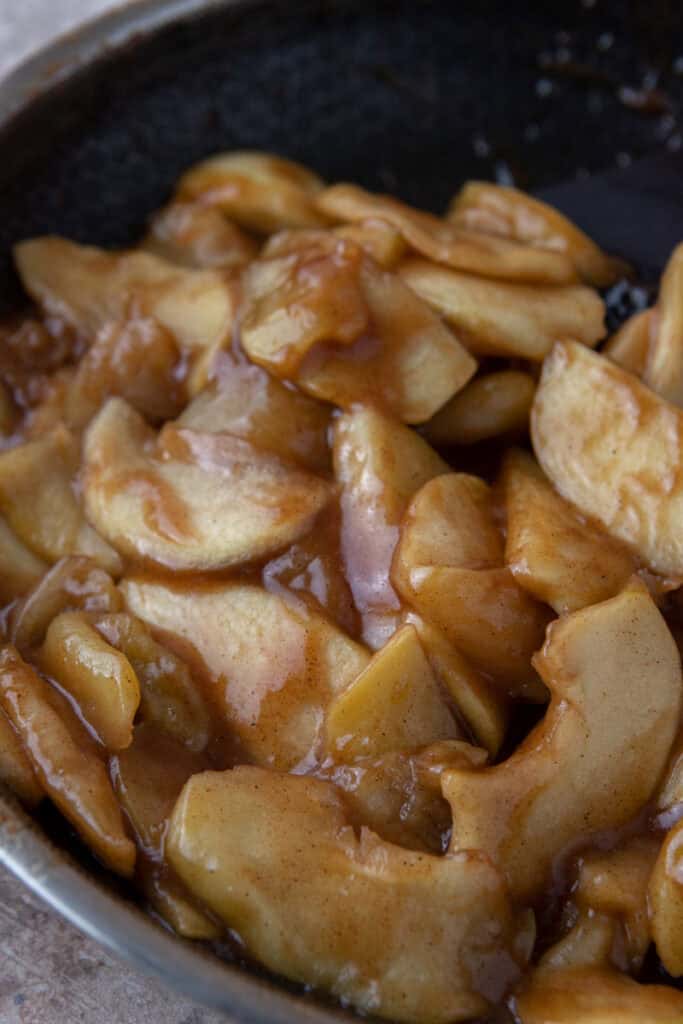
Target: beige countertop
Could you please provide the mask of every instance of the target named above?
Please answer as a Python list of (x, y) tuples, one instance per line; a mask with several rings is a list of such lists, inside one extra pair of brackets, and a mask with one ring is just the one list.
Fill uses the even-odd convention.
[[(44, 905), (9, 874), (0, 868), (0, 1023), (5, 1024), (175, 1024), (218, 1024), (228, 1018), (198, 1007), (163, 988), (154, 980), (130, 970)], [(59, 32), (70, 29), (80, 22), (114, 6), (116, 0), (0, 0), (0, 78), (24, 57)]]

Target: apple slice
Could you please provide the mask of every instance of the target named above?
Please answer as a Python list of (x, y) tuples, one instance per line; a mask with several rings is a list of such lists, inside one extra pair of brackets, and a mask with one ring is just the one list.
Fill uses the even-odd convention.
[(191, 268), (231, 270), (242, 267), (257, 255), (258, 248), (256, 242), (232, 223), (218, 208), (191, 201), (174, 200), (155, 215), (151, 222), (149, 231), (141, 243), (141, 248), (172, 263)]
[(683, 575), (683, 533), (679, 527), (683, 516), (683, 413), (603, 356), (591, 352), (584, 346), (570, 341), (557, 343), (546, 361), (533, 406), (531, 422), (534, 449), (540, 465), (561, 495), (587, 516), (599, 522), (614, 537), (630, 546), (654, 572), (675, 577)]
[(226, 773), (209, 772), (193, 777), (185, 786), (172, 816), (165, 848), (172, 867), (189, 889), (241, 937), (249, 954), (290, 979), (327, 990), (363, 1012), (398, 1020), (451, 1024), (485, 1014), (489, 1006), (481, 991), (496, 999), (517, 976), (521, 933), (497, 871), (477, 852), (435, 857), (394, 847), (364, 828), (358, 838), (351, 826), (342, 797), (333, 785), (308, 777), (283, 775), (244, 765)]
[(385, 221), (379, 218), (369, 218), (359, 222), (341, 226), (334, 229), (334, 234), (357, 244), (380, 266), (389, 270), (393, 270), (405, 254), (407, 246), (400, 232)]
[(402, 264), (400, 270), (401, 278), (452, 327), (468, 350), (475, 354), (523, 358), (538, 362), (544, 358), (558, 338), (570, 337), (592, 347), (605, 335), (604, 317), (605, 308), (599, 294), (583, 285), (545, 286), (487, 280), (415, 258)]
[(193, 200), (206, 206), (217, 207), (243, 227), (259, 233), (268, 234), (286, 228), (304, 228), (324, 225), (327, 219), (317, 211), (314, 204), (315, 195), (325, 186), (319, 177), (301, 165), (268, 153), (247, 150), (221, 153), (195, 165), (181, 177), (178, 188), (180, 198)]
[(653, 796), (668, 759), (678, 725), (683, 689), (679, 653), (664, 620), (643, 584), (635, 582), (614, 598), (563, 617), (551, 626), (544, 649), (535, 659), (535, 666), (553, 695), (544, 718), (511, 757), (498, 766), (474, 771), (451, 770), (442, 776), (443, 791), (452, 806), (455, 825), (451, 849), (482, 849), (505, 872), (513, 897), (524, 903), (537, 897), (548, 880), (555, 860), (569, 846), (599, 830), (615, 829), (631, 821)]
[(520, 371), (504, 370), (476, 377), (461, 391), (446, 403), (424, 427), (423, 433), (431, 443), (442, 445), (467, 445), (502, 435), (526, 432), (536, 384), (531, 375)]
[(4, 711), (0, 708), (0, 783), (9, 787), (22, 802), (29, 806), (35, 806), (43, 799), (44, 792), (33, 769), (31, 762), (24, 749), (18, 734), (14, 729)]
[(250, 584), (224, 582), (175, 584), (128, 577), (120, 585), (129, 609), (161, 635), (168, 646), (177, 651), (206, 679), (207, 695), (212, 699), (220, 717), (240, 744), (245, 758), (286, 772), (317, 753), (324, 714), (332, 699), (356, 678), (370, 661), (367, 651), (318, 614)]
[(286, 546), (307, 531), (332, 494), (330, 485), (321, 479), (255, 449), (246, 442), (225, 434), (209, 434), (167, 425), (160, 438), (160, 448), (155, 450), (155, 436), (136, 412), (121, 399), (110, 399), (89, 427), (84, 442), (84, 500), (88, 517), (117, 549), (131, 559), (179, 570), (216, 570), (262, 558)]
[(133, 872), (135, 861), (135, 846), (125, 833), (120, 809), (113, 792), (105, 766), (92, 740), (64, 697), (39, 676), (35, 669), (22, 660), (14, 648), (6, 646), (0, 653), (0, 704), (18, 733), (40, 783), (46, 793), (105, 865), (120, 874), (130, 876)]
[(462, 734), (446, 702), (423, 650), (415, 627), (408, 624), (399, 629), (383, 648), (375, 654), (367, 667), (330, 705), (326, 719), (326, 736), (328, 748), (346, 760), (418, 749), (441, 740), (461, 738)]
[(657, 858), (649, 883), (647, 894), (653, 936), (658, 954), (666, 970), (674, 977), (680, 977), (683, 973), (683, 821), (679, 821), (668, 833)]
[(657, 324), (657, 310), (650, 308), (634, 314), (626, 320), (615, 334), (611, 336), (602, 348), (602, 353), (625, 370), (642, 379), (647, 367), (652, 340)]
[(683, 406), (683, 244), (679, 244), (671, 256), (661, 280), (656, 319), (643, 378), (645, 383), (663, 397), (678, 406)]
[(22, 596), (36, 584), (48, 569), (48, 565), (28, 548), (17, 536), (4, 519), (0, 518), (0, 601), (5, 605)]
[(560, 615), (606, 599), (617, 594), (636, 570), (637, 563), (629, 551), (579, 514), (554, 490), (533, 459), (521, 450), (510, 450), (506, 456), (502, 476), (507, 519), (506, 560), (517, 583), (534, 596), (550, 605)]
[(539, 250), (514, 241), (467, 229), (463, 229), (433, 215), (413, 208), (390, 196), (370, 193), (355, 185), (342, 183), (328, 187), (317, 198), (317, 207), (326, 215), (336, 220), (356, 222), (371, 218), (380, 218), (399, 230), (410, 247), (430, 259), (470, 273), (490, 277), (539, 283), (561, 284), (575, 280), (576, 273), (570, 259), (564, 253)]
[(102, 637), (88, 622), (82, 612), (63, 612), (50, 623), (41, 653), (41, 664), (44, 670), (73, 698), (81, 713), (103, 745), (111, 751), (118, 751), (130, 745), (133, 734), (133, 723), (140, 701), (140, 686), (132, 666), (125, 656), (105, 641)]

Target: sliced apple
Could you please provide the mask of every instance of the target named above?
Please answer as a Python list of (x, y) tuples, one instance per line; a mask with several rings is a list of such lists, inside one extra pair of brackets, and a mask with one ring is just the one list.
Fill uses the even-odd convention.
[(447, 218), (449, 222), (466, 229), (483, 232), (529, 244), (551, 252), (559, 252), (567, 255), (581, 278), (597, 288), (604, 288), (613, 283), (629, 269), (624, 263), (609, 256), (579, 228), (555, 208), (515, 188), (479, 181), (468, 181), (450, 203)]
[(145, 722), (152, 722), (163, 732), (187, 746), (192, 751), (199, 752), (207, 746), (210, 736), (210, 722), (209, 713), (198, 683), (193, 679), (186, 664), (168, 648), (157, 642), (143, 623), (127, 613), (119, 612), (95, 617), (92, 624), (111, 646), (122, 652), (132, 667), (140, 687), (140, 703), (139, 716)]
[(429, 479), (448, 471), (449, 467), (424, 440), (414, 432), (374, 409), (367, 407), (342, 415), (335, 423), (333, 448), (335, 476), (342, 489), (341, 500), (342, 518), (341, 545), (344, 568), (356, 605), (364, 620), (364, 638), (370, 643), (369, 627), (376, 616), (392, 616), (391, 632), (395, 628), (401, 604), (390, 580), (391, 562), (398, 539), (401, 518), (412, 495)]
[(112, 578), (88, 558), (75, 556), (62, 559), (53, 567), (12, 611), (9, 620), (9, 632), (12, 642), (22, 651), (36, 647), (41, 643), (51, 621), (64, 610), (81, 610), (87, 613), (117, 612), (122, 606), (121, 596)]
[(590, 352), (585, 346), (569, 341), (557, 343), (546, 361), (533, 406), (531, 422), (534, 449), (539, 462), (556, 489), (582, 513), (600, 522), (611, 535), (629, 545), (654, 572), (674, 576), (683, 575), (683, 533), (679, 528), (683, 511), (683, 413), (603, 356)]
[(112, 752), (128, 747), (133, 737), (133, 723), (140, 701), (140, 688), (136, 674), (126, 656), (107, 643), (89, 623), (82, 612), (63, 612), (50, 623), (41, 654), (41, 666), (73, 698), (81, 713), (104, 746)]
[(235, 319), (236, 299), (232, 288), (223, 274), (213, 270), (192, 270), (179, 267), (147, 252), (110, 252), (77, 244), (57, 237), (45, 237), (19, 243), (14, 250), (15, 262), (25, 289), (48, 314), (61, 317), (88, 339), (92, 339), (107, 322), (146, 317), (153, 318), (171, 333), (180, 346), (190, 349), (203, 349), (229, 341)]
[(218, 208), (191, 201), (175, 200), (156, 214), (152, 219), (148, 233), (141, 243), (141, 248), (175, 264), (191, 268), (231, 270), (242, 267), (255, 257), (258, 250), (256, 242), (236, 226)]
[(130, 877), (135, 865), (135, 846), (125, 833), (120, 809), (113, 792), (105, 766), (88, 734), (65, 699), (37, 674), (34, 668), (22, 660), (14, 648), (6, 646), (0, 654), (0, 704), (18, 733), (40, 783), (46, 793), (105, 865), (120, 874)]
[(486, 280), (423, 260), (414, 259), (401, 264), (400, 271), (401, 278), (452, 327), (465, 346), (474, 354), (515, 357), (541, 362), (558, 338), (571, 337), (592, 348), (605, 335), (604, 303), (595, 291), (583, 285), (545, 286)]
[(255, 560), (282, 548), (306, 532), (331, 495), (330, 485), (321, 479), (255, 449), (246, 442), (225, 434), (209, 434), (167, 425), (162, 434), (160, 450), (155, 450), (155, 436), (139, 415), (121, 399), (110, 399), (89, 427), (84, 442), (84, 501), (88, 516), (106, 538), (126, 557), (179, 570), (215, 570)]
[(44, 792), (33, 769), (31, 762), (23, 747), (18, 734), (13, 727), (5, 713), (0, 706), (0, 783), (8, 786), (21, 801), (29, 806), (35, 806), (43, 799)]
[(553, 696), (544, 718), (509, 759), (497, 766), (476, 771), (453, 770), (442, 775), (442, 787), (455, 815), (452, 849), (479, 849), (487, 853), (506, 875), (513, 897), (523, 902), (536, 898), (548, 880), (554, 861), (568, 846), (598, 830), (617, 828), (632, 820), (652, 797), (665, 766), (677, 727), (683, 689), (679, 655), (665, 622), (643, 584), (634, 583), (614, 598), (571, 614), (553, 623), (543, 650), (533, 662)]
[(176, 584), (134, 578), (124, 580), (121, 586), (129, 609), (153, 628), (203, 676), (220, 718), (240, 743), (245, 757), (257, 763), (287, 771), (317, 752), (324, 713), (333, 697), (350, 684), (369, 662), (369, 653), (321, 616), (255, 586), (240, 583)]
[(425, 1020), (437, 1024), (467, 1020), (485, 1013), (489, 1005), (481, 992), (485, 986), (495, 999), (519, 973), (515, 953), (519, 930), (499, 876), (485, 858), (470, 852), (442, 858), (411, 852), (384, 842), (366, 829), (357, 837), (349, 822), (341, 796), (333, 785), (311, 778), (282, 775), (246, 766), (222, 773), (209, 772), (192, 778), (186, 785), (172, 815), (166, 846), (169, 862), (188, 888), (242, 938), (249, 953), (276, 972), (334, 994), (362, 1011), (401, 1021)]
[(192, 167), (180, 179), (178, 191), (180, 197), (218, 208), (245, 228), (265, 234), (287, 228), (304, 228), (324, 225), (327, 219), (315, 209), (314, 198), (325, 185), (319, 177), (301, 165), (266, 152), (246, 151), (228, 152), (216, 155)]
[(433, 215), (413, 208), (392, 197), (368, 192), (357, 186), (349, 184), (339, 184), (326, 188), (317, 198), (317, 207), (326, 215), (338, 221), (356, 222), (371, 218), (380, 218), (399, 230), (410, 247), (430, 259), (464, 271), (489, 277), (540, 283), (560, 284), (574, 280), (576, 275), (572, 262), (564, 253), (545, 251), (507, 239), (458, 227)]
[(334, 231), (335, 235), (353, 242), (361, 247), (377, 264), (386, 269), (392, 270), (405, 254), (407, 247), (402, 235), (396, 228), (379, 218), (369, 218), (360, 222), (339, 226)]
[(637, 563), (629, 551), (579, 514), (554, 490), (533, 459), (520, 449), (507, 452), (502, 477), (507, 520), (506, 560), (517, 582), (534, 596), (550, 605), (559, 615), (613, 597), (624, 585), (637, 568)]
[(675, 977), (683, 976), (683, 821), (679, 821), (667, 834), (654, 866), (647, 891), (652, 931), (658, 954), (666, 970)]
[(326, 739), (329, 748), (346, 760), (412, 750), (443, 740), (460, 738), (462, 734), (446, 702), (423, 650), (416, 629), (408, 624), (399, 629), (383, 648), (375, 654), (367, 667), (330, 705), (326, 718)]
[(72, 481), (78, 467), (78, 445), (73, 435), (61, 426), (43, 436), (0, 453), (0, 511), (19, 538), (41, 558), (51, 563), (67, 555), (83, 555), (91, 557), (107, 571), (117, 574), (121, 569), (120, 557), (95, 531), (86, 521), (72, 489)]
[(602, 349), (602, 353), (625, 370), (642, 379), (646, 371), (653, 334), (657, 323), (657, 315), (655, 309), (646, 309), (634, 314), (628, 318), (615, 334), (611, 336)]
[(47, 563), (34, 554), (18, 537), (4, 519), (0, 518), (0, 600), (4, 606), (29, 591), (40, 579), (48, 569)]
[(643, 378), (645, 383), (663, 397), (678, 406), (683, 406), (683, 243), (673, 251), (661, 280), (656, 322), (653, 326), (652, 339)]
[(527, 429), (535, 388), (535, 381), (530, 374), (513, 370), (504, 370), (483, 375), (474, 379), (448, 402), (425, 426), (423, 432), (430, 442), (441, 445), (466, 445), (507, 434), (517, 434)]
[(179, 427), (207, 433), (226, 433), (239, 437), (260, 449), (298, 463), (314, 472), (326, 472), (330, 469), (331, 459), (327, 437), (330, 424), (331, 407), (281, 383), (259, 367), (246, 362), (238, 362), (226, 356), (222, 359), (217, 377), (189, 403), (177, 421)]
[(152, 909), (179, 935), (188, 939), (210, 941), (220, 939), (223, 929), (191, 899), (186, 889), (172, 874), (157, 865), (147, 863), (138, 870), (137, 875), (145, 897)]

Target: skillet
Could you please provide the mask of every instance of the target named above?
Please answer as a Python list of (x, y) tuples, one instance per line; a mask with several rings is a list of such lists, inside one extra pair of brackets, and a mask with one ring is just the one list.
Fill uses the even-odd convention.
[[(645, 286), (657, 276), (671, 246), (683, 236), (683, 180), (679, 116), (683, 102), (683, 22), (677, 0), (509, 4), (502, 0), (288, 0), (169, 0), (164, 4), (147, 2), (103, 19), (37, 57), (0, 88), (0, 310), (22, 301), (9, 259), (13, 242), (50, 231), (97, 245), (126, 245), (141, 235), (148, 213), (163, 204), (181, 170), (209, 153), (230, 148), (265, 148), (304, 162), (331, 180), (353, 180), (439, 212), (464, 178), (481, 177), (519, 184), (557, 201), (606, 247), (635, 261)], [(0, 860), (49, 902), (92, 935), (200, 1001), (226, 1009), (243, 1022), (331, 1021), (347, 1014), (253, 970), (248, 973), (159, 930), (91, 860), (49, 808), (35, 824), (0, 793)], [(647, 299), (647, 289), (625, 287), (613, 298), (612, 313), (618, 319)]]

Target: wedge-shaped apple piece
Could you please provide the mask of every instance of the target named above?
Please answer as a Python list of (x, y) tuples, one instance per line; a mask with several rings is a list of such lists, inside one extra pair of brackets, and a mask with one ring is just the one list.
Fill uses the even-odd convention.
[(650, 910), (652, 933), (660, 959), (668, 972), (675, 977), (683, 976), (683, 822), (679, 821), (668, 833), (661, 848), (650, 879), (647, 894)]
[(520, 1024), (598, 1024), (674, 1024), (683, 1018), (683, 994), (668, 986), (639, 984), (628, 976), (609, 968), (574, 968), (576, 969), (538, 970), (532, 975), (531, 980), (514, 999), (513, 1006)]
[(548, 880), (555, 858), (571, 844), (597, 830), (616, 828), (630, 821), (653, 795), (669, 754), (677, 726), (683, 688), (679, 655), (669, 630), (644, 585), (633, 583), (615, 598), (564, 617), (551, 626), (544, 649), (535, 659), (535, 666), (553, 694), (544, 718), (505, 763), (475, 772), (451, 771), (442, 776), (443, 791), (452, 806), (454, 818), (453, 849), (482, 849), (506, 874), (513, 896), (523, 902), (535, 898)]
[(683, 243), (673, 251), (661, 280), (656, 322), (653, 326), (653, 332), (643, 379), (647, 385), (677, 406), (683, 406)]
[(0, 783), (7, 785), (25, 804), (32, 806), (37, 805), (44, 796), (44, 792), (33, 769), (31, 762), (23, 747), (18, 734), (14, 729), (4, 711), (0, 708)]
[(591, 347), (605, 336), (604, 303), (595, 291), (583, 285), (543, 286), (487, 280), (440, 266), (425, 260), (413, 259), (402, 264), (399, 271), (403, 280), (453, 328), (464, 345), (474, 354), (515, 357), (541, 362), (558, 338), (571, 337)]
[(206, 679), (207, 693), (246, 754), (252, 761), (286, 771), (296, 766), (317, 749), (325, 710), (334, 696), (350, 684), (369, 663), (369, 653), (321, 616), (252, 585), (233, 583), (178, 585), (133, 578), (124, 580), (121, 585), (129, 609), (161, 634), (170, 648), (178, 650)]
[(654, 572), (674, 576), (683, 575), (683, 533), (679, 527), (683, 513), (683, 414), (612, 362), (573, 342), (560, 342), (546, 361), (531, 413), (532, 438), (537, 460), (560, 494), (586, 515), (600, 522), (610, 534), (629, 545)]
[(219, 925), (194, 903), (183, 885), (172, 875), (162, 867), (146, 862), (138, 869), (136, 876), (141, 884), (143, 893), (150, 906), (176, 933), (185, 938), (197, 940), (215, 940), (220, 938), (223, 930)]
[(392, 270), (405, 254), (407, 246), (402, 235), (396, 228), (379, 218), (370, 218), (359, 222), (340, 226), (333, 231), (340, 238), (348, 239), (358, 245), (379, 265), (386, 269)]
[(207, 746), (210, 736), (210, 720), (207, 706), (198, 684), (192, 677), (186, 664), (169, 649), (155, 640), (142, 622), (127, 613), (119, 612), (96, 617), (92, 620), (95, 628), (111, 646), (122, 652), (132, 667), (140, 687), (139, 717), (145, 722), (151, 722), (169, 736), (180, 741), (192, 751), (201, 751)]
[(121, 596), (111, 577), (88, 558), (75, 556), (62, 559), (53, 567), (12, 611), (9, 620), (9, 632), (12, 642), (22, 651), (38, 646), (42, 641), (51, 621), (64, 610), (81, 610), (88, 613), (116, 612), (123, 606)]
[(78, 467), (78, 448), (75, 438), (61, 426), (46, 435), (0, 453), (0, 511), (19, 538), (40, 557), (51, 563), (67, 555), (83, 555), (91, 557), (107, 571), (118, 573), (122, 567), (119, 556), (95, 531), (86, 521), (72, 489), (72, 480)]
[(82, 429), (97, 412), (107, 397), (117, 395), (124, 398), (138, 411), (149, 419), (158, 421), (173, 418), (181, 411), (187, 400), (184, 389), (178, 379), (180, 353), (172, 334), (155, 321), (148, 319), (137, 319), (122, 323), (110, 322), (98, 332), (92, 345), (80, 360), (73, 381), (68, 388), (63, 414), (64, 422), (74, 430)]
[(191, 268), (214, 268), (228, 270), (242, 267), (255, 257), (258, 250), (256, 242), (236, 226), (217, 208), (197, 202), (176, 200), (158, 212), (152, 219), (149, 231), (141, 244), (142, 248), (172, 263)]
[(107, 322), (146, 317), (155, 319), (172, 334), (179, 345), (189, 349), (202, 349), (230, 339), (236, 311), (235, 295), (225, 276), (214, 270), (194, 270), (178, 267), (147, 252), (111, 252), (80, 245), (57, 237), (43, 237), (20, 243), (14, 251), (18, 271), (25, 289), (47, 313), (59, 316), (87, 338), (92, 339)]
[(416, 628), (423, 648), (438, 681), (453, 702), (461, 718), (477, 741), (492, 757), (496, 756), (504, 740), (509, 716), (509, 705), (505, 697), (489, 678), (474, 669), (454, 645), (449, 642), (444, 633), (409, 610), (405, 615), (405, 621)]
[(552, 606), (559, 615), (606, 599), (618, 593), (638, 567), (630, 552), (574, 510), (553, 488), (532, 458), (520, 449), (507, 452), (502, 475), (502, 482), (507, 519), (506, 560), (517, 582), (534, 596)]
[(561, 970), (581, 968), (588, 969), (613, 967), (611, 957), (615, 944), (618, 940), (618, 923), (615, 918), (601, 913), (578, 911), (574, 908), (571, 917), (574, 922), (568, 931), (548, 949), (544, 952), (538, 962), (538, 972), (549, 970)]
[(549, 613), (518, 586), (509, 570), (503, 567), (503, 539), (494, 521), (490, 488), (478, 477), (451, 473), (427, 482), (413, 498), (402, 521), (400, 540), (394, 555), (391, 578), (400, 596), (429, 622), (439, 627), (450, 641), (479, 669), (494, 677), (505, 694), (543, 700), (546, 694), (531, 668), (531, 656), (542, 644)]
[(417, 749), (442, 740), (460, 738), (461, 733), (430, 666), (414, 626), (407, 624), (399, 629), (383, 648), (375, 654), (366, 669), (330, 704), (326, 719), (326, 739), (329, 749), (349, 760), (356, 758)]
[(28, 548), (17, 536), (4, 519), (0, 518), (0, 601), (5, 605), (29, 591), (40, 579), (48, 569), (48, 565)]
[(75, 701), (83, 717), (91, 727), (102, 744), (111, 751), (121, 750), (131, 743), (133, 732), (133, 723), (140, 701), (140, 687), (133, 668), (125, 655), (107, 643), (86, 619), (82, 612), (63, 612), (54, 619), (48, 628), (41, 654), (41, 666)]
[(241, 323), (241, 341), (250, 359), (277, 375), (290, 378), (311, 395), (345, 407), (365, 399), (378, 401), (401, 420), (422, 423), (469, 380), (477, 367), (473, 359), (443, 322), (396, 276), (375, 265), (358, 246), (327, 231), (279, 235), (267, 246), (264, 259), (252, 263), (244, 278), (245, 307)]
[(449, 207), (447, 218), (450, 223), (463, 228), (492, 234), (567, 255), (581, 278), (598, 288), (605, 288), (629, 270), (626, 264), (609, 256), (579, 228), (555, 208), (515, 188), (478, 181), (469, 181), (454, 198)]
[(46, 793), (105, 865), (124, 876), (132, 875), (135, 861), (135, 847), (125, 832), (119, 807), (113, 792), (105, 766), (92, 740), (65, 699), (10, 647), (5, 647), (0, 654), (0, 704), (18, 733), (40, 783)]
[(180, 427), (210, 433), (227, 433), (243, 439), (258, 448), (295, 462), (314, 472), (326, 472), (330, 469), (331, 459), (327, 438), (332, 408), (282, 383), (261, 368), (246, 362), (237, 362), (226, 355), (221, 362), (219, 375), (188, 404), (176, 423)]
[(321, 479), (255, 449), (246, 442), (225, 434), (209, 434), (167, 425), (162, 434), (160, 449), (155, 450), (155, 436), (140, 416), (121, 399), (110, 399), (89, 427), (84, 442), (84, 501), (88, 516), (106, 538), (127, 557), (179, 570), (213, 570), (254, 560), (281, 549), (306, 532), (331, 495), (330, 485)]
[(178, 189), (180, 198), (198, 201), (205, 205), (217, 207), (243, 227), (266, 235), (285, 228), (304, 228), (324, 225), (327, 219), (317, 211), (313, 200), (325, 185), (319, 177), (301, 165), (268, 153), (256, 151), (233, 151), (216, 155), (190, 168), (180, 180)]
[(530, 374), (513, 370), (504, 370), (477, 377), (447, 403), (424, 427), (424, 434), (432, 443), (443, 445), (466, 445), (502, 435), (522, 432), (526, 430), (535, 389), (535, 381)]
[(647, 368), (653, 335), (656, 328), (656, 311), (652, 309), (646, 309), (632, 315), (605, 344), (602, 349), (602, 354), (607, 356), (620, 367), (642, 379)]
[(368, 406), (343, 415), (335, 423), (333, 449), (335, 476), (342, 488), (341, 500), (342, 518), (341, 541), (343, 563), (356, 605), (363, 618), (365, 639), (372, 647), (379, 646), (387, 639), (380, 628), (374, 639), (375, 627), (388, 616), (390, 636), (396, 627), (400, 601), (390, 581), (391, 562), (398, 539), (400, 522), (410, 498), (428, 479), (448, 471), (449, 467), (424, 440), (414, 432)]
[(368, 192), (357, 186), (349, 184), (338, 184), (327, 188), (317, 198), (318, 209), (335, 220), (356, 222), (371, 218), (380, 218), (399, 230), (410, 247), (430, 259), (454, 268), (483, 276), (512, 280), (558, 284), (575, 280), (576, 273), (570, 259), (564, 253), (544, 251), (514, 241), (467, 229), (463, 229), (433, 215), (413, 208), (392, 197)]
[(242, 937), (248, 952), (277, 973), (331, 992), (362, 1011), (402, 1021), (420, 1020), (440, 1024), (470, 1019), (486, 1012), (485, 986), (494, 1000), (519, 973), (514, 951), (519, 930), (499, 876), (485, 858), (470, 852), (440, 858), (411, 852), (384, 842), (367, 829), (358, 838), (349, 822), (341, 795), (333, 785), (312, 778), (281, 775), (250, 767), (240, 767), (232, 771), (194, 776), (186, 785), (173, 812), (165, 849), (171, 865), (190, 890)]

